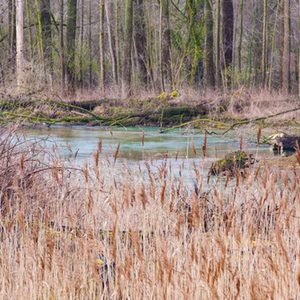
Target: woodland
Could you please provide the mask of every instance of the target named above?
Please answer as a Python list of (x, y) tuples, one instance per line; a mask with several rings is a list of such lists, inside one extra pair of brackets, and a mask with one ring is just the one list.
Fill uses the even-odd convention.
[(263, 89), (270, 92), (279, 91), (296, 95), (300, 93), (299, 71), (300, 67), (300, 9), (298, 0), (112, 0), (6, 0), (0, 0), (0, 84), (2, 91), (13, 86), (31, 93), (41, 89), (53, 90), (62, 94), (74, 95), (78, 91), (84, 92), (95, 91), (102, 95), (112, 90), (116, 97), (129, 97), (143, 91), (156, 94), (181, 90), (188, 87), (198, 90), (214, 90), (227, 91), (241, 89)]

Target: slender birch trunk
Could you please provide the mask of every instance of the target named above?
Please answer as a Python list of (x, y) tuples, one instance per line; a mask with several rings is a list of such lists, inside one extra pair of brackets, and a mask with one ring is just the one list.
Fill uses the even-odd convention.
[(105, 10), (107, 25), (107, 29), (109, 46), (111, 61), (113, 81), (116, 86), (118, 83), (117, 71), (116, 62), (115, 46), (113, 38), (111, 24), (111, 20), (108, 2), (106, 0), (105, 5)]

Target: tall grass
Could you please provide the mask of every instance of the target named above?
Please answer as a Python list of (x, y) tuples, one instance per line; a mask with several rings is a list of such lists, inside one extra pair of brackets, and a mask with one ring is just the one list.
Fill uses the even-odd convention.
[(201, 299), (297, 299), (300, 294), (300, 189), (299, 168), (289, 172), (271, 168), (267, 164), (262, 168), (251, 171), (247, 178), (232, 179), (232, 185), (221, 181), (209, 192), (204, 193), (205, 187), (201, 177), (195, 175), (195, 185), (193, 189), (182, 180), (171, 176), (169, 167), (163, 163), (157, 172), (146, 166), (147, 172), (140, 170), (140, 175), (126, 170), (121, 175), (113, 170), (118, 153), (112, 154), (108, 162), (102, 158), (101, 145), (94, 156), (93, 164), (78, 168), (65, 166), (58, 156), (44, 149), (40, 144), (19, 138), (15, 130), (2, 129), (0, 143), (0, 192), (1, 208), (0, 231), (0, 299)]

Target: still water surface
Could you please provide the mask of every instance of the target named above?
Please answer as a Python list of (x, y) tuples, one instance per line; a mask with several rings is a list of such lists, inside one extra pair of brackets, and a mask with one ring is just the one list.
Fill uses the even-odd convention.
[[(182, 174), (182, 166), (184, 163), (185, 177), (191, 177), (190, 170), (197, 164), (201, 164), (201, 173), (205, 175), (213, 161), (229, 152), (238, 150), (240, 146), (240, 137), (233, 137), (229, 138), (217, 136), (207, 136), (207, 144), (206, 159), (202, 158), (202, 148), (205, 138), (204, 134), (191, 130), (180, 130), (164, 133), (160, 133), (159, 128), (107, 128), (75, 126), (71, 127), (61, 126), (53, 126), (49, 128), (40, 128), (26, 129), (25, 134), (29, 139), (40, 139), (45, 140), (46, 145), (50, 147), (55, 144), (58, 148), (61, 155), (67, 160), (71, 161), (76, 155), (76, 163), (80, 163), (92, 161), (93, 154), (97, 149), (100, 141), (102, 144), (102, 156), (109, 159), (113, 157), (120, 143), (120, 150), (118, 156), (118, 164), (133, 169), (146, 161), (151, 163), (154, 166), (167, 161), (172, 167), (172, 171), (176, 174)], [(255, 154), (257, 158), (267, 157), (271, 156), (268, 146), (257, 146), (255, 143), (245, 140), (245, 149), (249, 152)]]

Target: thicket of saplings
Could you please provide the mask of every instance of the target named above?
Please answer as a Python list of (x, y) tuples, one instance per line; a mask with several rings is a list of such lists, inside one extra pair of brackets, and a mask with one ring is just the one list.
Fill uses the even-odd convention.
[(65, 165), (53, 151), (46, 150), (40, 143), (29, 141), (19, 136), (14, 129), (3, 128), (1, 132), (0, 147), (0, 189), (1, 193), (0, 246), (0, 299), (60, 299), (98, 299), (101, 294), (103, 298), (118, 299), (293, 299), (300, 293), (299, 255), (300, 251), (300, 194), (299, 169), (288, 171), (273, 169), (266, 164), (262, 167), (250, 170), (248, 176), (233, 178), (227, 183), (221, 179), (208, 190), (200, 175), (200, 166), (194, 166), (194, 184), (170, 173), (168, 163), (163, 163), (156, 169), (147, 164), (137, 174), (128, 168), (116, 168), (118, 151), (105, 158), (100, 145), (93, 157), (93, 164), (80, 167)]

